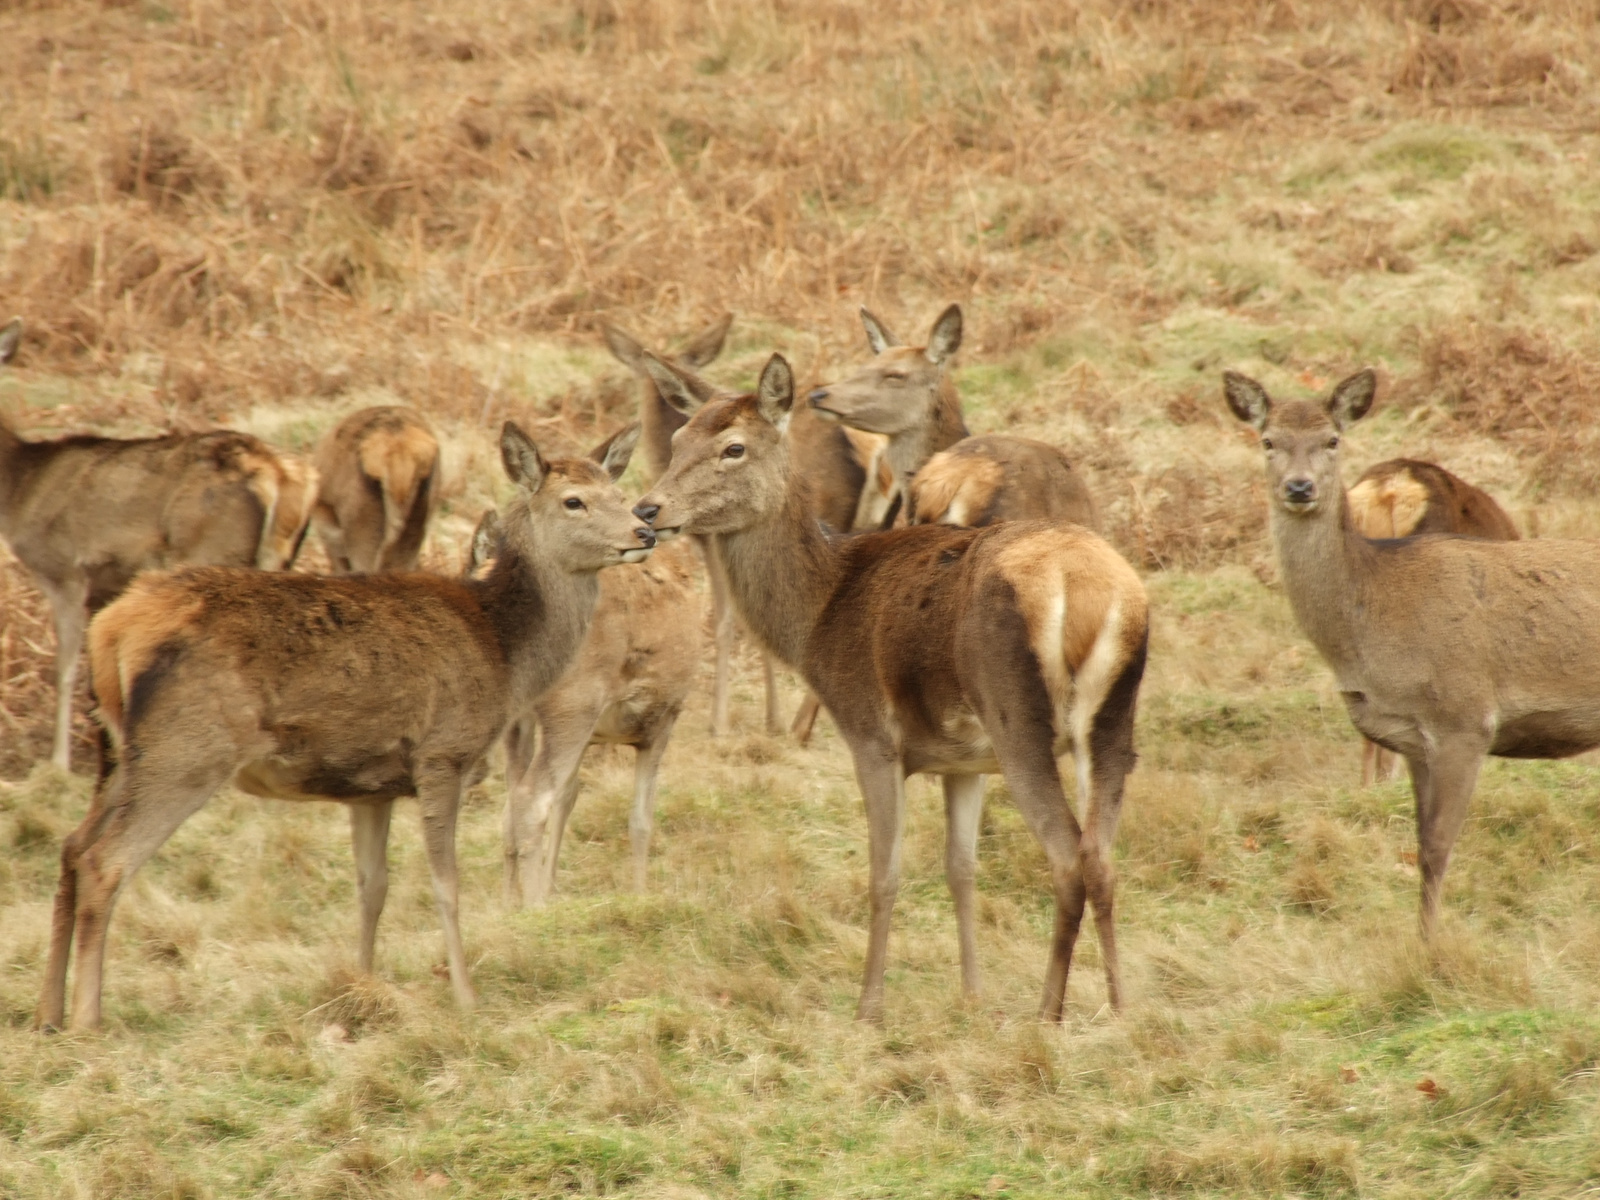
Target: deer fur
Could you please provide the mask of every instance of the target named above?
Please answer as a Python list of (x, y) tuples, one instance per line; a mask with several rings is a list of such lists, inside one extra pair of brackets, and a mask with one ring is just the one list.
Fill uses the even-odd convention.
[(316, 450), (315, 461), (320, 480), (313, 522), (336, 573), (415, 569), (438, 497), (440, 456), (437, 438), (425, 418), (415, 410), (404, 406), (374, 406), (352, 413), (323, 437)]
[[(599, 599), (587, 636), (570, 666), (526, 713), (514, 715), (506, 735), (508, 795), (504, 823), (505, 877), (508, 901), (515, 907), (542, 905), (555, 890), (560, 844), (579, 793), (579, 768), (590, 744), (627, 745), (635, 750), (635, 786), (629, 824), (634, 890), (645, 891), (660, 763), (704, 655), (704, 637), (691, 578), (691, 554), (683, 547), (666, 547), (638, 570), (601, 574)], [(499, 545), (498, 516), (490, 509), (474, 534), (469, 572), (488, 570)], [(600, 462), (615, 443), (609, 440), (590, 454)], [(628, 427), (636, 438), (639, 425)]]
[(961, 526), (984, 526), (1001, 520), (1050, 519), (1098, 529), (1098, 515), (1091, 495), (1063, 453), (1044, 442), (1004, 435), (984, 435), (966, 438), (931, 457), (911, 479), (906, 505), (908, 523), (940, 523)]
[(1370, 540), (1358, 528), (1341, 481), (1338, 450), (1342, 431), (1369, 411), (1377, 385), (1373, 372), (1364, 370), (1337, 384), (1325, 400), (1275, 403), (1257, 381), (1230, 371), (1223, 376), (1226, 399), (1235, 415), (1262, 433), (1272, 530), (1284, 586), (1298, 623), (1332, 670), (1353, 724), (1363, 735), (1407, 760), (1416, 799), (1423, 935), (1436, 928), (1442, 884), (1484, 757), (1562, 758), (1600, 746), (1600, 543), (1589, 541), (1497, 541), (1449, 535)]
[[(956, 908), (964, 993), (978, 994), (974, 885), (983, 773), (1000, 770), (1049, 863), (1056, 915), (1041, 1012), (1050, 1021), (1061, 1017), (1071, 956), (1087, 900), (1094, 905), (1111, 1004), (1122, 998), (1115, 939), (1112, 846), (1126, 775), (1134, 766), (1133, 720), (1147, 645), (1147, 599), (1137, 574), (1109, 545), (1083, 527), (1030, 520), (974, 529), (930, 525), (840, 538), (815, 522), (810, 477), (797, 467), (788, 432), (795, 390), (788, 363), (774, 354), (752, 395), (708, 397), (681, 369), (659, 359), (646, 360), (664, 396), (694, 416), (677, 436), (670, 468), (634, 510), (663, 537), (692, 532), (708, 538), (725, 567), (734, 604), (761, 643), (800, 672), (830, 710), (851, 753), (868, 814), (871, 924), (858, 1017), (879, 1020), (891, 913), (898, 885), (906, 775), (926, 772), (942, 776), (948, 823), (946, 871)], [(1071, 750), (1087, 815), (1081, 826), (1064, 793), (1056, 757)]]
[[(249, 434), (223, 431), (130, 439), (77, 435), (42, 441), (25, 441), (0, 417), (0, 535), (50, 601), (57, 644), (57, 705), (52, 760), (61, 770), (69, 769), (74, 687), (87, 619), (121, 593), (139, 571), (190, 564), (248, 566), (271, 570), (291, 566), (304, 535), (316, 482), (314, 469), (291, 457), (281, 456)], [(20, 336), (19, 318), (0, 330), (0, 364), (14, 356)]]
[(484, 758), (513, 711), (523, 711), (561, 675), (583, 641), (597, 600), (599, 569), (646, 557), (654, 536), (636, 526), (609, 474), (585, 458), (546, 462), (519, 428), (508, 422), (500, 440), (505, 469), (520, 492), (503, 513), (504, 550), (486, 579), (465, 582), (417, 573), (326, 577), (209, 567), (146, 573), (97, 617), (90, 629), (91, 668), (109, 758), (87, 815), (65, 842), (38, 1024), (53, 1029), (63, 1021), (69, 951), (77, 938), (77, 978), (71, 1026), (90, 1027), (99, 1022), (105, 937), (116, 899), (135, 873), (179, 825), (228, 782), (249, 794), (288, 800), (335, 800), (350, 806), (361, 913), (360, 968), (370, 970), (387, 884), (387, 836), (394, 799), (417, 796), (454, 995), (464, 1008), (474, 1002), (459, 930), (455, 829), (462, 788), (483, 773)]
[[(1445, 533), (1499, 540), (1517, 540), (1520, 535), (1510, 517), (1490, 496), (1436, 464), (1412, 459), (1394, 459), (1378, 463), (1362, 474), (1347, 494), (1353, 523), (1368, 539), (1391, 539), (1430, 533)], [(1362, 787), (1370, 786), (1379, 778), (1396, 779), (1403, 768), (1399, 758), (1368, 739), (1363, 739)]]

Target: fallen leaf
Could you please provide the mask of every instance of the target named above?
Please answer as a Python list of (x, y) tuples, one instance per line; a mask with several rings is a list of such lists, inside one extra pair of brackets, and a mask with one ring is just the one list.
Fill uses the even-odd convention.
[(1244, 839), (1243, 846), (1246, 851), (1253, 853), (1259, 850), (1259, 842), (1255, 835), (1249, 835)]
[(1415, 850), (1402, 850), (1400, 856), (1401, 862), (1410, 866), (1415, 866), (1418, 861), (1418, 852)]
[(1351, 1065), (1341, 1065), (1339, 1068), (1339, 1074), (1341, 1081), (1348, 1084), (1357, 1082), (1360, 1078), (1359, 1072), (1355, 1066)]
[(1431, 1099), (1436, 1099), (1443, 1094), (1443, 1089), (1430, 1077), (1425, 1077), (1415, 1085), (1415, 1089)]
[(443, 979), (449, 979), (449, 970), (447, 962), (433, 965), (431, 969), (434, 976)]

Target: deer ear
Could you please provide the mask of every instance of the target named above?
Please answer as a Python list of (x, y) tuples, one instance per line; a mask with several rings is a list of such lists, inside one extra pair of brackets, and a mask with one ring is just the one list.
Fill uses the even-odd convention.
[(925, 355), (931, 363), (938, 365), (954, 354), (961, 344), (963, 328), (962, 313), (958, 304), (951, 304), (937, 319), (930, 333)]
[(500, 444), (502, 459), (508, 478), (531, 493), (538, 491), (549, 469), (548, 463), (541, 456), (535, 445), (527, 435), (515, 422), (507, 421), (503, 426)]
[(1375, 373), (1370, 369), (1365, 369), (1350, 376), (1335, 386), (1326, 403), (1327, 412), (1337, 428), (1342, 429), (1366, 415), (1374, 400), (1377, 383)]
[(733, 318), (733, 314), (729, 313), (695, 337), (675, 358), (693, 369), (703, 367), (715, 360), (722, 352)]
[(774, 353), (762, 371), (756, 394), (759, 410), (762, 416), (782, 432), (787, 429), (794, 399), (794, 381), (791, 367), (781, 355)]
[(642, 359), (644, 349), (637, 339), (619, 327), (608, 322), (602, 322), (601, 331), (608, 348), (615, 358), (636, 373), (645, 374)]
[(497, 511), (489, 508), (483, 514), (474, 531), (470, 545), (469, 572), (477, 570), (494, 557), (500, 537), (499, 520)]
[(1223, 377), (1225, 394), (1229, 407), (1237, 418), (1253, 426), (1259, 431), (1265, 427), (1272, 403), (1265, 389), (1254, 379), (1233, 371), (1225, 371)]
[(22, 328), (22, 322), (20, 317), (15, 317), (0, 330), (0, 365), (8, 362), (13, 358), (19, 346)]
[(873, 314), (863, 306), (860, 310), (861, 319), (866, 332), (870, 348), (874, 354), (882, 354), (886, 349), (902, 344), (897, 337)]
[(614, 482), (618, 481), (626, 470), (640, 436), (641, 426), (639, 422), (634, 422), (619, 430), (593, 449), (589, 456), (604, 467)]
[(688, 369), (666, 361), (649, 351), (645, 351), (642, 357), (645, 370), (654, 383), (662, 399), (679, 412), (691, 416), (705, 403), (715, 397), (715, 388)]

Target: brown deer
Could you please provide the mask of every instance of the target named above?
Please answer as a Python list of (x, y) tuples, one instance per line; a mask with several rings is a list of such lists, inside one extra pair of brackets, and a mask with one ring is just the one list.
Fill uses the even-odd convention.
[[(840, 429), (820, 420), (803, 418), (794, 422), (794, 455), (813, 479), (816, 517), (842, 532), (852, 528), (862, 503), (867, 476), (866, 443), (860, 448)], [(644, 448), (647, 487), (663, 474), (670, 462), (674, 435), (688, 420), (664, 399), (645, 366), (646, 351), (636, 338), (609, 322), (601, 327), (610, 352), (640, 378), (641, 443)], [(735, 634), (734, 617), (719, 564), (711, 558), (698, 538), (712, 593), (715, 656), (712, 705), (712, 734), (719, 737), (727, 733), (731, 656)], [(720, 353), (732, 320), (731, 314), (698, 335), (673, 361), (691, 371), (714, 360)], [(769, 733), (781, 732), (782, 723), (775, 675), (770, 661), (763, 657), (766, 703), (766, 728)]]
[(430, 426), (418, 411), (404, 406), (374, 406), (352, 413), (321, 439), (314, 458), (320, 480), (313, 522), (336, 573), (415, 569), (430, 519), (439, 499), (439, 443)]
[[(1430, 533), (1444, 533), (1501, 540), (1517, 540), (1520, 536), (1510, 517), (1490, 496), (1436, 464), (1412, 459), (1393, 459), (1378, 463), (1363, 473), (1347, 494), (1354, 526), (1369, 539), (1392, 539)], [(1363, 739), (1362, 787), (1370, 786), (1379, 778), (1398, 779), (1401, 759), (1369, 740)]]
[[(505, 873), (508, 898), (515, 907), (541, 905), (554, 890), (560, 845), (579, 792), (579, 767), (590, 744), (628, 745), (635, 750), (635, 789), (629, 822), (634, 890), (645, 891), (659, 766), (703, 656), (703, 636), (692, 584), (688, 551), (672, 547), (654, 555), (640, 570), (602, 574), (598, 604), (582, 648), (560, 679), (526, 713), (514, 716), (506, 737), (508, 794), (505, 818)], [(469, 572), (484, 572), (498, 551), (498, 518), (490, 509), (474, 534)], [(589, 454), (599, 462), (616, 455), (620, 438), (638, 438), (637, 423)]]
[(1284, 585), (1298, 623), (1331, 668), (1352, 721), (1361, 734), (1407, 759), (1415, 792), (1421, 880), (1421, 928), (1425, 937), (1435, 929), (1443, 878), (1485, 756), (1559, 759), (1600, 746), (1600, 544), (1588, 541), (1497, 541), (1446, 535), (1371, 541), (1356, 527), (1340, 476), (1338, 449), (1342, 431), (1369, 411), (1377, 385), (1373, 372), (1361, 371), (1336, 385), (1326, 400), (1274, 403), (1260, 383), (1237, 373), (1224, 373), (1225, 398), (1236, 416), (1258, 429), (1266, 456), (1270, 522)]
[[(188, 564), (250, 566), (274, 570), (292, 565), (305, 531), (316, 484), (314, 471), (301, 461), (277, 454), (249, 434), (227, 431), (128, 439), (81, 435), (27, 442), (0, 418), (0, 535), (50, 601), (57, 643), (57, 709), (51, 761), (65, 771), (70, 765), (73, 692), (87, 618), (120, 594), (139, 571)], [(20, 318), (0, 330), (0, 364), (14, 357), (20, 337)]]
[(386, 840), (395, 797), (416, 795), (455, 997), (464, 1008), (474, 1003), (457, 918), (456, 820), (463, 784), (481, 777), (486, 754), (514, 711), (524, 711), (564, 670), (582, 643), (598, 597), (600, 568), (645, 558), (655, 538), (632, 519), (608, 471), (584, 458), (545, 461), (521, 430), (508, 422), (500, 438), (505, 470), (520, 492), (503, 513), (503, 551), (486, 579), (461, 581), (418, 573), (324, 577), (207, 567), (145, 574), (97, 617), (90, 629), (91, 668), (109, 755), (88, 814), (65, 842), (38, 1023), (49, 1029), (62, 1023), (69, 950), (77, 936), (77, 983), (71, 1022), (74, 1029), (98, 1024), (106, 932), (117, 896), (148, 857), (225, 783), (257, 796), (294, 800), (332, 799), (350, 805), (361, 914), (360, 969), (371, 970), (377, 925), (387, 890)]
[(861, 315), (875, 358), (845, 379), (810, 392), (811, 409), (828, 419), (888, 437), (885, 456), (906, 505), (908, 522), (979, 526), (1003, 519), (1051, 518), (1097, 528), (1098, 519), (1092, 497), (1064, 454), (1046, 443), (1002, 434), (970, 438), (949, 366), (963, 339), (962, 312), (954, 303), (935, 320), (925, 347), (904, 346), (877, 317), (863, 307)]
[[(1120, 1005), (1121, 987), (1115, 939), (1112, 846), (1127, 773), (1134, 767), (1133, 722), (1147, 645), (1147, 599), (1138, 575), (1110, 546), (1084, 527), (1038, 521), (1004, 523), (980, 529), (922, 526), (839, 538), (815, 522), (810, 476), (797, 468), (787, 432), (795, 394), (789, 365), (774, 354), (751, 395), (718, 396), (684, 369), (651, 356), (645, 359), (664, 396), (694, 416), (677, 436), (670, 468), (634, 510), (663, 537), (692, 532), (709, 539), (726, 569), (732, 598), (744, 621), (770, 651), (797, 668), (827, 706), (851, 752), (867, 810), (870, 856), (870, 930), (858, 1017), (879, 1020), (891, 913), (898, 885), (907, 774), (941, 775), (948, 825), (946, 871), (957, 914), (963, 989), (969, 997), (980, 992), (974, 918), (976, 846), (983, 802), (982, 773), (1000, 770), (1049, 862), (1056, 914), (1041, 1011), (1051, 1021), (1062, 1015), (1068, 971), (1086, 900), (1094, 905), (1111, 1004)], [(1087, 814), (1081, 825), (1063, 791), (1056, 757), (1071, 750)]]

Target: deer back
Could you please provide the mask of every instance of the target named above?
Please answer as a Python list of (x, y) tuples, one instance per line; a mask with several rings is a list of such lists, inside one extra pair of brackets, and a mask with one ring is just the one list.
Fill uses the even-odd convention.
[(1040, 518), (1075, 523), (1091, 529), (1098, 528), (1098, 514), (1088, 490), (1063, 453), (1047, 443), (1004, 435), (985, 435), (966, 438), (931, 458), (911, 480), (909, 516), (913, 522), (982, 526), (998, 521)]
[(1436, 464), (1412, 459), (1392, 459), (1375, 465), (1364, 472), (1348, 493), (1353, 520), (1368, 538), (1397, 538), (1429, 533), (1450, 533), (1501, 540), (1516, 540), (1520, 536), (1512, 520), (1492, 497)]
[(317, 502), (317, 523), (336, 537), (351, 568), (357, 572), (414, 568), (438, 497), (439, 445), (434, 432), (419, 412), (402, 406), (375, 406), (352, 413), (320, 440), (314, 462), (320, 478)]

